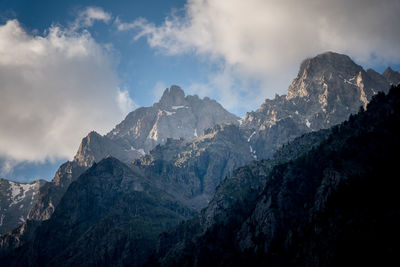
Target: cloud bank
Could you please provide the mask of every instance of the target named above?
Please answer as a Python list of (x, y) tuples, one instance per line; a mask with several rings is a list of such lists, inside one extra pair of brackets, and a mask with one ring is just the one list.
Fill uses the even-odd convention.
[[(358, 63), (366, 65), (400, 63), (400, 17), (398, 13), (400, 9), (400, 1), (396, 0), (306, 0), (300, 1), (278, 0), (233, 0), (229, 1), (215, 0), (189, 0), (183, 11), (171, 14), (162, 25), (155, 25), (142, 18), (129, 23), (117, 22), (119, 31), (135, 30), (135, 39), (145, 37), (150, 46), (161, 50), (170, 55), (193, 53), (215, 61), (222, 60), (221, 79), (214, 76), (210, 79), (219, 80), (224, 78), (228, 72), (240, 81), (248, 79), (259, 79), (261, 85), (258, 94), (271, 94), (279, 90), (284, 93), (290, 80), (303, 59), (329, 50), (347, 54), (353, 57)], [(281, 90), (276, 86), (284, 86)], [(232, 101), (243, 102), (237, 99)]]
[[(115, 72), (113, 58), (106, 49), (97, 43), (86, 30), (76, 31), (70, 28), (66, 29), (56, 26), (51, 26), (43, 36), (31, 34), (24, 30), (17, 20), (10, 20), (4, 25), (0, 25), (0, 158), (7, 159), (6, 163), (25, 161), (40, 161), (64, 158), (71, 158), (75, 153), (81, 140), (91, 129), (104, 133), (112, 128), (122, 117), (133, 104), (127, 92), (118, 90), (119, 81)], [(108, 20), (99, 13), (88, 10), (82, 25), (91, 25), (94, 20)]]

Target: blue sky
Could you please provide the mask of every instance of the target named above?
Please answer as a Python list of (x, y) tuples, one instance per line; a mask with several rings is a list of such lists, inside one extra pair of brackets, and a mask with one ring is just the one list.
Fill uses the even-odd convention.
[(284, 94), (295, 75), (302, 60), (329, 50), (347, 54), (362, 66), (381, 72), (388, 66), (400, 71), (399, 1), (355, 0), (344, 1), (313, 0), (293, 1), (253, 0), (243, 1), (199, 0), (101, 1), (0, 0), (0, 88), (3, 98), (0, 120), (0, 175), (16, 180), (51, 179), (60, 164), (74, 155), (82, 138), (92, 129), (105, 134), (130, 111), (140, 106), (148, 106), (157, 101), (163, 90), (173, 84), (180, 85), (186, 93), (212, 97), (220, 102), (230, 111), (242, 117), (246, 111), (257, 109), (264, 99), (274, 97), (275, 93)]

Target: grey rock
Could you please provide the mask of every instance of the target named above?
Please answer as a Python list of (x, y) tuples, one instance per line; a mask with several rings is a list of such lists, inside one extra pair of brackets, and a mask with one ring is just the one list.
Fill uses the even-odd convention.
[(39, 180), (34, 182), (28, 183), (23, 183), (15, 182), (5, 179), (1, 178), (0, 181), (0, 235), (11, 230), (17, 226), (24, 223), (26, 220), (29, 212), (39, 191), (40, 187), (47, 183), (43, 180)]
[(304, 60), (301, 65), (297, 76), (289, 87), (287, 95), (277, 96), (272, 100), (267, 99), (257, 111), (246, 113), (241, 127), (249, 129), (249, 141), (255, 150), (258, 158), (269, 158), (279, 146), (304, 133), (328, 128), (345, 120), (352, 114), (356, 113), (360, 107), (365, 108), (373, 96), (380, 91), (388, 92), (390, 85), (386, 78), (372, 70), (365, 71), (362, 67), (354, 63), (348, 56), (331, 52), (326, 52), (315, 57)]
[(400, 82), (400, 73), (395, 71), (389, 67), (387, 67), (385, 71), (382, 74), (382, 75), (387, 81), (388, 82), (393, 85), (398, 85)]
[(201, 134), (206, 129), (221, 123), (238, 123), (239, 118), (225, 110), (222, 106), (215, 101), (208, 98), (201, 99), (197, 96), (186, 96), (181, 88), (177, 86), (171, 86), (171, 88), (165, 90), (160, 101), (151, 107), (146, 107), (140, 108), (132, 112), (106, 136), (116, 142), (127, 148), (135, 149), (147, 153), (158, 144), (164, 144), (168, 138), (193, 140)]

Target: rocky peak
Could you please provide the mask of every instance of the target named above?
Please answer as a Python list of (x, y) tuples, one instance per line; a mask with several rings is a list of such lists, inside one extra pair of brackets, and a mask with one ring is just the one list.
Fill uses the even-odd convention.
[(117, 158), (124, 162), (128, 162), (140, 156), (144, 152), (131, 148), (133, 147), (128, 148), (124, 147), (105, 136), (102, 136), (96, 132), (92, 131), (84, 138), (83, 138), (74, 160), (79, 166), (90, 167), (93, 163), (98, 162), (107, 156), (112, 156)]
[(340, 79), (341, 81), (346, 80), (350, 82), (354, 80), (354, 77), (363, 71), (362, 67), (354, 63), (348, 56), (332, 52), (326, 52), (315, 57), (306, 59), (302, 62), (297, 76), (289, 87), (288, 93), (286, 98), (291, 99), (297, 97), (315, 96), (315, 95), (323, 93), (327, 86), (327, 83), (333, 81)]
[(147, 153), (157, 145), (165, 143), (169, 137), (176, 139), (183, 138), (189, 140), (196, 138), (206, 129), (218, 124), (230, 122), (237, 123), (238, 118), (234, 115), (225, 110), (222, 106), (215, 101), (208, 98), (201, 99), (197, 96), (185, 96), (184, 91), (178, 86), (174, 85), (165, 90), (159, 102), (150, 107), (140, 108), (132, 112), (105, 137), (107, 137), (117, 142), (128, 149), (132, 148), (143, 151)]
[(268, 158), (277, 146), (291, 140), (295, 137), (306, 132), (328, 128), (347, 119), (349, 115), (357, 112), (361, 106), (365, 108), (373, 96), (380, 91), (387, 92), (390, 86), (385, 77), (372, 70), (365, 71), (362, 67), (353, 62), (349, 56), (331, 52), (327, 52), (304, 60), (301, 65), (297, 76), (289, 87), (287, 95), (277, 96), (273, 99), (267, 99), (257, 111), (247, 113), (240, 127), (249, 129), (248, 134), (251, 145), (258, 151), (269, 151), (261, 155), (257, 154), (257, 158)]
[(394, 71), (391, 67), (387, 67), (385, 71), (382, 74), (382, 76), (386, 78), (387, 81), (391, 84), (396, 85), (400, 83), (400, 73), (396, 71)]
[(169, 88), (166, 88), (158, 104), (164, 107), (180, 106), (184, 106), (187, 103), (185, 99), (185, 93), (179, 86), (173, 85)]

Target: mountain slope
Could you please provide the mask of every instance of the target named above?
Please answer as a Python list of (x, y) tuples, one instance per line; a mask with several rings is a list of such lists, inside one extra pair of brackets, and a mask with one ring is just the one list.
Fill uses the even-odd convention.
[(210, 221), (206, 212), (193, 221), (195, 226), (204, 221), (209, 222), (205, 231), (199, 234), (193, 224), (161, 237), (161, 246), (158, 263), (165, 266), (218, 265), (240, 266), (244, 264), (255, 266), (308, 266), (379, 265), (395, 264), (398, 260), (396, 252), (400, 248), (397, 241), (400, 235), (397, 225), (400, 221), (400, 210), (397, 204), (399, 200), (397, 189), (399, 184), (396, 177), (396, 156), (400, 148), (398, 123), (400, 123), (400, 87), (391, 89), (387, 96), (379, 93), (368, 106), (366, 111), (362, 111), (339, 126), (333, 127), (331, 132), (321, 143), (297, 158), (277, 165), (271, 169), (262, 161), (243, 168), (236, 175), (238, 184), (264, 176), (264, 185), (262, 190), (244, 191), (234, 206), (227, 206), (223, 220)]
[(51, 218), (43, 223), (37, 230), (33, 240), (21, 247), (2, 261), (7, 263), (11, 266), (64, 266), (105, 264), (110, 261), (114, 266), (127, 265), (140, 266), (150, 252), (154, 249), (158, 234), (184, 219), (194, 215), (193, 211), (180, 204), (169, 195), (153, 186), (150, 180), (134, 172), (125, 165), (116, 159), (109, 157), (94, 165), (71, 184)]
[(181, 201), (194, 208), (199, 210), (205, 207), (214, 194), (216, 188), (223, 179), (231, 176), (233, 170), (253, 160), (253, 155), (250, 147), (248, 143), (237, 126), (233, 124), (220, 124), (204, 131), (204, 134), (192, 141), (168, 139), (166, 144), (158, 146), (147, 155), (135, 161), (131, 166), (142, 171), (145, 175), (158, 183), (160, 187), (167, 191)]
[(46, 181), (41, 180), (33, 182), (28, 184), (24, 183), (20, 183), (11, 181), (1, 178), (0, 181), (0, 235), (14, 228), (18, 225), (24, 223), (33, 204), (35, 197), (38, 193), (39, 189)]

